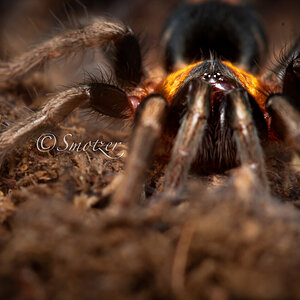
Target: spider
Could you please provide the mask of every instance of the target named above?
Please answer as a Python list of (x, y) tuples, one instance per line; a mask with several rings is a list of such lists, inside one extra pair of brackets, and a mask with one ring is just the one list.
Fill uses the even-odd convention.
[(163, 31), (161, 42), (164, 53), (165, 68), (169, 74), (158, 82), (149, 78), (144, 70), (139, 43), (133, 31), (120, 21), (102, 18), (79, 30), (67, 31), (43, 43), (12, 61), (1, 64), (0, 75), (2, 83), (18, 82), (51, 59), (62, 57), (89, 47), (103, 47), (116, 79), (116, 84), (105, 81), (81, 84), (65, 90), (50, 98), (46, 105), (34, 114), (3, 132), (0, 138), (0, 164), (8, 153), (31, 137), (61, 122), (77, 107), (89, 107), (101, 114), (111, 118), (127, 120), (134, 125), (124, 173), (122, 180), (112, 195), (112, 202), (122, 208), (138, 201), (141, 194), (147, 171), (154, 155), (165, 157), (167, 161), (163, 194), (173, 201), (183, 193), (188, 174), (192, 171), (204, 174), (221, 173), (233, 168), (247, 167), (254, 186), (258, 185), (264, 192), (269, 193), (262, 143), (278, 139), (284, 140), (300, 154), (300, 83), (300, 38), (287, 54), (285, 66), (277, 67), (276, 72), (257, 77), (257, 65), (263, 60), (267, 47), (266, 35), (254, 11), (248, 5), (236, 5), (212, 1), (206, 3), (196, 4), (182, 3), (173, 11)]

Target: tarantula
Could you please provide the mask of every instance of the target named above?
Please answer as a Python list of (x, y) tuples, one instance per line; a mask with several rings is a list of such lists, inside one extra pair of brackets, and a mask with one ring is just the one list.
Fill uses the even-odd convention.
[(68, 89), (53, 96), (41, 110), (3, 132), (0, 138), (0, 163), (5, 159), (6, 154), (29, 138), (62, 121), (77, 107), (89, 107), (108, 117), (129, 120), (134, 126), (124, 175), (121, 183), (113, 194), (113, 202), (118, 205), (125, 206), (137, 200), (141, 193), (147, 170), (154, 154), (165, 156), (168, 162), (165, 174), (164, 193), (171, 199), (176, 199), (183, 189), (188, 173), (191, 169), (203, 174), (218, 173), (240, 166), (248, 166), (255, 183), (260, 185), (261, 189), (268, 193), (268, 183), (265, 172), (263, 149), (261, 143), (269, 140), (282, 139), (300, 153), (300, 83), (300, 38), (288, 54), (286, 67), (261, 78), (256, 77), (257, 65), (263, 58), (267, 44), (264, 31), (256, 15), (250, 7), (245, 5), (232, 5), (221, 2), (209, 2), (200, 4), (180, 4), (169, 18), (162, 35), (162, 44), (165, 55), (165, 68), (170, 74), (158, 83), (145, 75), (139, 43), (134, 33), (130, 28), (119, 21), (102, 18), (79, 30), (69, 31), (57, 36), (10, 62), (2, 63), (0, 70), (0, 77), (3, 82), (19, 81), (50, 59), (64, 56), (88, 47), (100, 46), (106, 49), (105, 54), (110, 62), (117, 82), (116, 86), (106, 81), (83, 84)]

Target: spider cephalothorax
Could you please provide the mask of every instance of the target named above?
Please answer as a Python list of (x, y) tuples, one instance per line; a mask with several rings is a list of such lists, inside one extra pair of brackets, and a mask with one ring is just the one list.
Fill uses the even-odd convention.
[(257, 70), (256, 65), (262, 58), (266, 48), (266, 37), (258, 19), (250, 7), (242, 5), (233, 6), (225, 3), (209, 2), (196, 5), (182, 4), (175, 11), (168, 22), (162, 36), (162, 45), (165, 51), (165, 67), (170, 73), (164, 78), (155, 82), (145, 76), (138, 42), (132, 30), (120, 22), (104, 19), (99, 20), (81, 30), (69, 32), (56, 37), (13, 61), (1, 64), (0, 75), (4, 84), (17, 82), (49, 59), (65, 55), (82, 48), (97, 46), (106, 46), (106, 55), (114, 71), (116, 84), (103, 81), (83, 84), (57, 94), (38, 112), (4, 132), (0, 138), (0, 154), (1, 162), (9, 151), (33, 135), (61, 121), (77, 107), (88, 107), (108, 117), (128, 120), (133, 122), (134, 126), (124, 177), (113, 196), (113, 201), (119, 205), (127, 205), (138, 198), (141, 192), (146, 172), (154, 153), (165, 156), (168, 164), (165, 174), (164, 193), (174, 200), (181, 193), (188, 173), (191, 168), (200, 174), (219, 173), (241, 165), (249, 168), (253, 184), (258, 184), (264, 192), (268, 192), (268, 185), (264, 165), (264, 158), (261, 144), (276, 138), (282, 139), (300, 151), (299, 130), (300, 119), (298, 110), (300, 95), (299, 87), (300, 67), (299, 39), (289, 54), (282, 81), (274, 79), (263, 80), (251, 74)]
[[(201, 81), (208, 84), (210, 88), (210, 106), (206, 129), (203, 134), (203, 141), (198, 153), (195, 167), (199, 173), (220, 172), (235, 167), (239, 164), (236, 151), (236, 145), (233, 138), (233, 129), (230, 124), (232, 117), (232, 103), (230, 103), (230, 93), (235, 90), (243, 91), (245, 95), (248, 99), (253, 113), (256, 127), (259, 128), (259, 135), (263, 138), (267, 137), (269, 116), (265, 109), (266, 94), (267, 90), (266, 86), (253, 76), (235, 67), (228, 62), (223, 61), (213, 58), (212, 59), (198, 62), (174, 73), (168, 76), (162, 85), (162, 93), (167, 100), (170, 101), (170, 112), (168, 115), (167, 130), (171, 132), (176, 133), (179, 127), (182, 116), (187, 110), (189, 104), (185, 102), (188, 86), (193, 81)], [(168, 120), (173, 118), (173, 122)]]

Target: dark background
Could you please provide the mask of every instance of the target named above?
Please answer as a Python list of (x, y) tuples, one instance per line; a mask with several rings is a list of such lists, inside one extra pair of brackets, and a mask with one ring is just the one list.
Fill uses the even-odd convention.
[[(131, 25), (136, 32), (143, 33), (146, 38), (147, 47), (153, 47), (157, 46), (160, 34), (165, 21), (171, 10), (180, 1), (176, 0), (160, 1), (162, 0), (110, 0), (63, 0), (15, 0), (7, 1), (1, 0), (0, 4), (1, 20), (0, 18), (1, 34), (1, 49), (2, 57), (10, 57), (21, 53), (26, 50), (29, 46), (42, 40), (53, 34), (57, 30), (61, 30), (62, 24), (66, 24), (75, 23), (79, 20), (105, 14), (119, 18)], [(254, 6), (261, 17), (266, 29), (269, 39), (271, 52), (283, 46), (289, 41), (293, 39), (299, 34), (300, 28), (299, 18), (300, 12), (300, 0), (277, 0), (273, 1), (269, 0), (250, 0), (247, 2)], [(189, 2), (202, 2), (193, 0)], [(236, 0), (231, 0), (231, 2), (239, 2)]]

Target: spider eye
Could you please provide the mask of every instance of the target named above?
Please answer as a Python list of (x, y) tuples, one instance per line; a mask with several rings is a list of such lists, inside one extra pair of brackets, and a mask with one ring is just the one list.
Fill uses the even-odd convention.
[(98, 112), (104, 115), (109, 116), (115, 118), (125, 118), (127, 115), (129, 107), (129, 104), (127, 96), (125, 92), (119, 88), (115, 86), (103, 83), (93, 83), (89, 85), (90, 89), (90, 106)]

